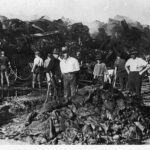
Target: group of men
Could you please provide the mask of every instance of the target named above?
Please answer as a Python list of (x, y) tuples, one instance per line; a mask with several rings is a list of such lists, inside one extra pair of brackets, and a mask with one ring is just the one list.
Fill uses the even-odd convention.
[[(35, 51), (35, 57), (33, 65), (31, 72), (33, 73), (32, 86), (32, 88), (35, 88), (36, 81), (37, 79), (38, 87), (41, 88), (41, 73), (43, 72), (43, 68), (44, 68), (46, 76), (48, 87), (53, 81), (54, 91), (54, 95), (58, 97), (61, 92), (62, 80), (63, 82), (64, 94), (64, 98), (65, 100), (69, 100), (70, 98), (76, 94), (77, 88), (77, 75), (80, 69), (80, 67), (78, 59), (70, 56), (70, 52), (67, 47), (63, 47), (60, 51), (59, 49), (54, 49), (53, 53), (48, 53), (47, 58), (44, 62), (40, 55), (39, 51)], [(141, 89), (142, 77), (143, 73), (150, 69), (150, 59), (146, 61), (138, 56), (138, 52), (134, 50), (132, 50), (130, 54), (130, 58), (126, 61), (127, 60), (123, 59), (120, 53), (117, 54), (117, 56), (116, 60), (114, 64), (114, 78), (113, 87), (115, 87), (117, 78), (118, 78), (120, 83), (120, 87), (122, 91), (128, 89), (130, 93), (134, 93), (139, 97), (141, 97)], [(93, 74), (93, 78), (103, 85), (107, 80), (107, 79), (111, 80), (106, 65), (103, 60), (101, 56), (100, 55), (96, 57), (97, 62), (94, 67)], [(1, 81), (1, 85), (3, 85), (4, 77), (5, 75), (8, 87), (10, 86), (7, 72), (8, 68), (10, 65), (10, 63), (8, 59), (5, 55), (4, 51), (2, 51), (1, 54), (0, 59)]]
[(116, 78), (118, 76), (121, 87), (121, 90), (128, 89), (130, 93), (132, 93), (136, 94), (136, 96), (140, 98), (141, 96), (141, 91), (142, 77), (143, 73), (150, 69), (150, 67), (149, 62), (139, 57), (138, 56), (138, 52), (136, 50), (132, 50), (130, 54), (130, 57), (126, 62), (125, 59), (121, 58), (121, 55), (119, 54), (118, 53), (117, 58), (115, 62), (115, 74)]
[[(62, 78), (63, 79), (64, 91), (64, 98), (68, 100), (71, 96), (75, 95), (77, 87), (77, 80), (76, 82), (77, 74), (81, 68), (77, 59), (73, 57), (70, 57), (68, 48), (67, 47), (63, 47), (61, 51), (61, 53), (58, 49), (54, 49), (53, 54), (48, 53), (47, 59), (43, 62), (42, 58), (40, 58), (39, 52), (36, 52), (35, 55), (34, 64), (32, 69), (33, 75), (33, 79), (32, 86), (34, 89), (35, 85), (35, 81), (37, 77), (39, 87), (41, 87), (40, 82), (40, 74), (41, 70), (40, 67), (44, 66), (46, 72), (46, 76), (48, 84), (49, 85), (52, 78), (54, 82), (55, 88), (54, 92), (56, 96), (57, 95), (59, 94), (59, 88), (61, 85)], [(148, 62), (137, 56), (138, 52), (134, 50), (132, 50), (130, 54), (131, 58), (127, 60), (123, 59), (120, 53), (117, 54), (117, 56), (116, 60), (114, 64), (114, 79), (113, 86), (114, 88), (116, 84), (116, 80), (119, 79), (119, 80), (121, 91), (126, 90), (128, 89), (130, 93), (134, 93), (135, 94), (139, 97), (141, 96), (141, 92), (142, 74), (150, 68), (150, 66)], [(93, 78), (102, 83), (102, 86), (107, 80), (111, 81), (106, 65), (103, 60), (101, 56), (100, 55), (96, 57), (97, 62), (94, 67), (93, 74)], [(39, 67), (34, 67), (37, 66)]]
[[(95, 65), (93, 73), (94, 77), (99, 83), (99, 84), (103, 85), (105, 84), (103, 83), (108, 81), (106, 80), (113, 81), (109, 83), (112, 83), (113, 87), (116, 87), (116, 80), (119, 81), (121, 91), (123, 91), (128, 90), (130, 94), (136, 95), (139, 100), (141, 99), (141, 92), (142, 76), (145, 71), (150, 72), (150, 58), (147, 61), (139, 57), (138, 56), (138, 52), (134, 49), (133, 48), (130, 54), (130, 58), (126, 61), (127, 60), (123, 59), (121, 53), (117, 53), (117, 57), (114, 64), (114, 69), (112, 73), (113, 77), (112, 79), (109, 72), (109, 71), (107, 68), (105, 63), (101, 56), (99, 54), (96, 58), (97, 62)], [(147, 71), (148, 69), (149, 71)]]
[(39, 89), (41, 86), (40, 76), (42, 71), (42, 70), (43, 65), (46, 73), (46, 77), (48, 85), (48, 86), (53, 83), (52, 82), (53, 80), (54, 91), (54, 95), (57, 96), (60, 94), (59, 89), (60, 91), (61, 83), (61, 82), (63, 78), (64, 95), (64, 99), (67, 101), (73, 96), (75, 95), (77, 87), (76, 80), (77, 74), (80, 69), (80, 66), (78, 60), (75, 58), (70, 56), (69, 51), (67, 47), (63, 47), (61, 51), (57, 49), (54, 49), (53, 53), (48, 53), (47, 58), (43, 63), (43, 59), (40, 57), (40, 53), (39, 52), (35, 52), (35, 57), (33, 66), (31, 72), (33, 72), (33, 74), (32, 87), (35, 88), (35, 83), (37, 78)]

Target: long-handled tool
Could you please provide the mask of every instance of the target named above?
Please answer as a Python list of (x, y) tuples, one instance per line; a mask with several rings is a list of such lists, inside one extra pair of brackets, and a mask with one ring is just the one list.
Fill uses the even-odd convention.
[(48, 85), (46, 97), (44, 104), (44, 107), (47, 102), (49, 97), (50, 89), (50, 84), (48, 82)]

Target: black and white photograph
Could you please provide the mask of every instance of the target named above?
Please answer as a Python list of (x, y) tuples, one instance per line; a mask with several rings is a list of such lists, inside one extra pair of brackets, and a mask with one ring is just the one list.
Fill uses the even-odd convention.
[(0, 145), (41, 145), (45, 146), (60, 145), (67, 145), (84, 146), (89, 145), (102, 146), (137, 145), (144, 146), (150, 144), (150, 0), (0, 0)]

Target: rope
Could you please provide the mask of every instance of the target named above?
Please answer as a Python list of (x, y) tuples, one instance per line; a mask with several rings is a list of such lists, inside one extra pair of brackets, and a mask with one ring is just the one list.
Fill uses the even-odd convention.
[(24, 78), (24, 79), (18, 76), (15, 72), (16, 71), (12, 71), (14, 70), (10, 67), (10, 69), (15, 76), (17, 78), (23, 81), (25, 81), (29, 79), (32, 75), (31, 73), (27, 78)]

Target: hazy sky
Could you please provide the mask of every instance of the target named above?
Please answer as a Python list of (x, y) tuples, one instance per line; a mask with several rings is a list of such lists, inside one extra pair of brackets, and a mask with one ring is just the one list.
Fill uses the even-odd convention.
[(150, 0), (0, 0), (0, 15), (4, 15), (8, 17), (9, 18), (18, 18), (24, 20), (28, 20), (40, 17), (41, 16), (45, 15), (50, 17), (50, 19), (54, 19), (61, 18), (62, 16), (73, 19), (73, 20), (82, 21), (91, 21), (96, 20), (107, 21), (109, 17), (113, 17), (118, 14), (121, 15), (129, 17), (135, 20), (139, 21), (144, 24), (150, 24)]

